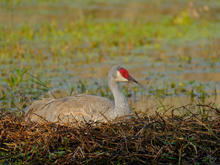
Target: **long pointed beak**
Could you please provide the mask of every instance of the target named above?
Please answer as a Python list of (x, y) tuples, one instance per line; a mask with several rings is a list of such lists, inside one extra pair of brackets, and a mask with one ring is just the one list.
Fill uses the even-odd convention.
[(143, 85), (141, 84), (137, 81), (131, 76), (129, 74), (128, 81), (128, 82), (133, 84), (143, 89), (147, 90), (147, 88)]

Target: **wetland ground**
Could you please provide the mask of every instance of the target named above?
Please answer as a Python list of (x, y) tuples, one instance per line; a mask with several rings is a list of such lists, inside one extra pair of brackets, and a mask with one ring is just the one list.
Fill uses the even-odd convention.
[[(150, 115), (155, 113), (155, 106), (160, 113), (173, 106), (177, 107), (196, 101), (205, 104), (211, 103), (214, 108), (220, 108), (220, 30), (220, 2), (216, 0), (179, 0), (174, 2), (170, 0), (159, 0), (155, 1), (145, 0), (130, 0), (126, 1), (104, 0), (71, 1), (67, 0), (15, 0), (0, 0), (0, 107), (6, 111), (13, 111), (20, 114), (35, 100), (44, 97), (51, 97), (51, 91), (57, 98), (77, 93), (96, 94), (114, 99), (108, 87), (106, 79), (109, 69), (114, 65), (120, 65), (127, 69), (131, 75), (147, 87), (149, 91), (144, 91), (126, 83), (122, 84), (122, 88), (133, 110), (144, 112)], [(186, 110), (176, 111), (177, 115), (186, 114)], [(215, 118), (214, 113), (210, 114)]]
[[(45, 95), (49, 88), (52, 92), (64, 93), (60, 96), (72, 93), (82, 93), (97, 94), (113, 98), (110, 92), (107, 88), (106, 77), (109, 70), (113, 65), (121, 65), (130, 71), (130, 73), (148, 88), (148, 92), (141, 91), (132, 86), (123, 85), (123, 90), (129, 98), (130, 103), (134, 109), (145, 111), (153, 106), (164, 104), (179, 106), (190, 102), (196, 99), (200, 99), (204, 102), (214, 102), (217, 107), (220, 103), (218, 95), (220, 84), (220, 62), (219, 53), (220, 35), (219, 28), (220, 10), (218, 1), (178, 1), (174, 3), (168, 0), (148, 1), (84, 1), (75, 1), (71, 2), (66, 0), (43, 1), (6, 1), (2, 0), (0, 6), (0, 41), (1, 47), (0, 54), (0, 73), (1, 105), (7, 109), (17, 109), (28, 106), (30, 101)], [(22, 76), (15, 70), (27, 71), (19, 82), (20, 99), (17, 95), (16, 77)], [(28, 100), (25, 104), (18, 101), (23, 98)], [(36, 82), (38, 78), (47, 88)], [(29, 75), (33, 75), (36, 79)]]

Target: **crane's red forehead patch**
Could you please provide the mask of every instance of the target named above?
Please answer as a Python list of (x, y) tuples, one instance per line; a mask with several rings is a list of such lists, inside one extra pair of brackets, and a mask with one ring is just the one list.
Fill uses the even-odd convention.
[(124, 78), (128, 79), (129, 78), (129, 74), (127, 70), (123, 68), (119, 70), (119, 71)]

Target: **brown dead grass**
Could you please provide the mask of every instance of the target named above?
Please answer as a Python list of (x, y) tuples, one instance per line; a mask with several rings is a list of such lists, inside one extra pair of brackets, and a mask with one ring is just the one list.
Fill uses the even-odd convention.
[[(219, 109), (212, 107), (211, 104), (205, 105), (198, 103), (195, 103), (177, 108), (168, 108), (167, 111), (171, 111), (171, 115), (162, 114), (155, 110), (155, 115), (147, 117), (147, 114), (136, 112), (134, 116), (127, 120), (117, 119), (114, 121), (106, 123), (90, 121), (86, 122), (76, 122), (65, 124), (50, 123), (44, 120), (40, 123), (30, 122), (25, 122), (22, 117), (18, 117), (13, 113), (6, 113), (3, 108), (0, 112), (0, 149), (1, 153), (0, 158), (0, 163), (29, 164), (154, 164), (162, 164), (166, 163), (181, 164), (195, 164), (199, 163), (204, 164), (220, 163), (220, 113)], [(211, 119), (210, 115), (198, 113), (191, 113), (194, 108), (204, 110), (209, 113), (214, 113), (216, 117)], [(176, 116), (172, 115), (177, 110), (185, 110), (191, 115)]]

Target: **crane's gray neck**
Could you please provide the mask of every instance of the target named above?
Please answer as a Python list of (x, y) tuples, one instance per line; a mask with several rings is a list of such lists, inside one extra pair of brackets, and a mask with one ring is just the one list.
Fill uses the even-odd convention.
[(116, 82), (115, 82), (113, 78), (108, 78), (108, 84), (114, 96), (114, 98), (115, 106), (114, 111), (112, 115), (112, 118), (114, 118), (118, 116), (123, 116), (128, 115), (130, 114), (130, 110), (129, 105), (126, 98), (125, 97), (119, 88), (119, 84)]

